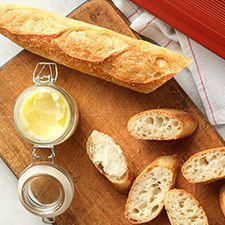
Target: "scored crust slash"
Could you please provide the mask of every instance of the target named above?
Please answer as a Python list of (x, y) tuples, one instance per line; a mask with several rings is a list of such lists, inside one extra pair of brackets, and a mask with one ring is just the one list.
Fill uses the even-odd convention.
[(145, 41), (135, 39), (115, 32), (110, 30), (75, 20), (56, 15), (40, 9), (33, 8), (11, 4), (2, 4), (0, 7), (0, 33), (1, 33), (24, 48), (36, 54), (82, 72), (143, 93), (148, 93), (156, 89), (174, 76), (191, 62), (189, 58), (170, 50), (155, 45)]

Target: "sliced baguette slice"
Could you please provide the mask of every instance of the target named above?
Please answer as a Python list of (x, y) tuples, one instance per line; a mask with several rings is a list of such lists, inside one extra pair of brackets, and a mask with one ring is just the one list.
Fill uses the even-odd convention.
[(219, 200), (221, 209), (225, 217), (225, 184), (221, 187), (220, 191)]
[(133, 180), (133, 177), (131, 173), (128, 168), (126, 158), (124, 154), (119, 145), (117, 145), (113, 139), (109, 136), (105, 134), (95, 130), (93, 130), (87, 141), (86, 145), (87, 153), (90, 159), (97, 169), (101, 173), (115, 186), (115, 188), (122, 192), (127, 192), (131, 185)]
[(148, 222), (157, 217), (162, 210), (164, 206), (164, 199), (166, 194), (173, 186), (175, 182), (176, 177), (177, 169), (179, 165), (178, 161), (175, 156), (162, 156), (157, 159), (147, 166), (138, 177), (134, 181), (129, 193), (125, 209), (125, 216), (130, 222), (134, 224), (138, 224)]
[(213, 181), (225, 178), (225, 147), (222, 147), (218, 148), (214, 148), (203, 151), (193, 155), (183, 164), (182, 169), (182, 173), (183, 175), (189, 182), (194, 183), (209, 183)]
[(199, 204), (199, 202), (192, 195), (185, 191), (180, 189), (174, 189), (169, 191), (166, 195), (165, 202), (165, 206), (171, 225), (208, 225), (208, 220), (204, 210), (203, 209)]
[(194, 132), (197, 127), (198, 123), (189, 113), (180, 110), (172, 109), (154, 109), (150, 110), (144, 111), (135, 115), (131, 117), (128, 123), (128, 130), (132, 136), (138, 139), (145, 140), (165, 140), (178, 139), (186, 137), (190, 135)]

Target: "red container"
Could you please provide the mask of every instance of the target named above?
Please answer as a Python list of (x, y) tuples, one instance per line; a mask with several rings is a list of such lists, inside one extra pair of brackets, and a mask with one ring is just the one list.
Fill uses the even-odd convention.
[(131, 0), (135, 3), (144, 8), (156, 16), (193, 39), (204, 46), (217, 54), (223, 58), (225, 58), (225, 0)]

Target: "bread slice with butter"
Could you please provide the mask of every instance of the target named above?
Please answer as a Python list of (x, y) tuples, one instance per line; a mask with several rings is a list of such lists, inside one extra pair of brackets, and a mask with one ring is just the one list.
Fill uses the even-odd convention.
[(86, 146), (87, 153), (90, 159), (101, 174), (102, 173), (115, 187), (115, 188), (122, 192), (126, 192), (130, 187), (133, 181), (133, 177), (129, 171), (125, 155), (119, 145), (115, 143), (115, 142), (110, 136), (96, 130), (93, 130), (87, 141)]
[(191, 115), (191, 114), (181, 110), (171, 109), (152, 109), (154, 110), (149, 110), (141, 112), (135, 115), (129, 119), (127, 127), (131, 135), (138, 139), (145, 140), (165, 140), (180, 139), (188, 136), (192, 134), (196, 130), (198, 123)]
[(135, 224), (139, 224), (148, 222), (152, 220), (157, 217), (162, 210), (164, 206), (164, 200), (167, 192), (174, 186), (178, 167), (179, 163), (176, 156), (163, 156), (158, 158), (145, 168), (141, 173), (135, 180), (130, 190), (125, 209), (125, 215), (129, 222)]
[(185, 178), (191, 183), (208, 183), (212, 182), (216, 180), (223, 179), (225, 178), (225, 147), (221, 147), (219, 148), (214, 148), (199, 152), (190, 157), (183, 165), (182, 168), (182, 173)]
[(200, 205), (198, 201), (196, 200), (194, 196), (193, 196), (187, 192), (181, 189), (171, 189), (166, 195), (165, 202), (165, 206), (171, 225), (209, 225), (208, 220), (204, 210)]

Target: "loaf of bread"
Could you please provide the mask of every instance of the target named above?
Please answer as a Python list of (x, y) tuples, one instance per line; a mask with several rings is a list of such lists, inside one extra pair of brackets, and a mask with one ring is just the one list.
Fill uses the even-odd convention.
[(189, 113), (180, 110), (170, 109), (154, 109), (152, 110), (148, 110), (137, 114), (130, 118), (128, 125), (128, 130), (132, 136), (138, 139), (145, 140), (165, 140), (178, 139), (186, 137), (190, 135), (194, 132), (197, 127), (198, 123)]
[(173, 186), (175, 182), (176, 177), (177, 169), (179, 165), (178, 161), (175, 156), (162, 156), (157, 159), (144, 169), (142, 173), (136, 178), (130, 190), (125, 209), (125, 215), (128, 220), (132, 223), (137, 224), (145, 223), (150, 221), (157, 217), (162, 210), (164, 206), (164, 201), (166, 194)]
[(203, 151), (196, 154), (192, 156), (183, 164), (182, 169), (183, 176), (190, 182), (193, 183), (209, 183), (213, 181), (225, 178), (225, 147), (222, 147), (218, 148), (214, 148)]
[(133, 180), (131, 173), (128, 168), (126, 158), (124, 154), (119, 145), (117, 145), (113, 139), (109, 136), (101, 132), (94, 130), (89, 137), (87, 141), (86, 146), (87, 153), (90, 159), (97, 169), (101, 173), (113, 184), (113, 186), (121, 192), (127, 192), (131, 185)]
[(204, 210), (203, 209), (199, 204), (199, 202), (190, 194), (183, 190), (179, 189), (174, 189), (169, 191), (166, 195), (165, 202), (165, 206), (171, 225), (208, 225), (208, 220)]
[(220, 190), (219, 199), (221, 209), (225, 217), (225, 183), (221, 188)]
[(107, 29), (103, 28), (79, 21), (56, 15), (43, 10), (14, 4), (0, 4), (0, 33), (4, 35), (22, 47), (34, 53), (74, 69), (140, 92), (149, 93), (167, 81), (189, 64), (191, 60), (177, 53), (167, 49), (159, 47), (150, 43), (125, 36)]

